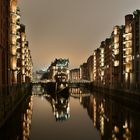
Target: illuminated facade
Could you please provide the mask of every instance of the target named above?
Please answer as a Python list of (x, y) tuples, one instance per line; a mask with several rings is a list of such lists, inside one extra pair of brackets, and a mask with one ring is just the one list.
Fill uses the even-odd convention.
[[(111, 34), (110, 38), (108, 38), (104, 41), (102, 41), (100, 47), (93, 51), (93, 62), (85, 65), (85, 71), (83, 75), (82, 71), (83, 73), (82, 68), (80, 72), (81, 78), (84, 78), (81, 76), (85, 75), (85, 78), (91, 81), (93, 81), (93, 85), (97, 87), (101, 87), (111, 89), (121, 89), (125, 90), (127, 89), (132, 90), (136, 90), (140, 89), (140, 10), (136, 10), (133, 14), (134, 15), (130, 14), (125, 16), (125, 25), (119, 26), (114, 26), (113, 30)], [(93, 69), (91, 71), (90, 73), (93, 74), (91, 79), (88, 77), (90, 77), (89, 73), (89, 67)], [(90, 57), (89, 57), (87, 61), (88, 63)]]
[(15, 0), (11, 0), (10, 5), (10, 36), (9, 34), (10, 40), (10, 54), (9, 58), (10, 64), (10, 75), (9, 77), (11, 78), (10, 83), (13, 84), (21, 84), (26, 82), (26, 83), (31, 81), (32, 77), (32, 67), (33, 65), (31, 56), (27, 40), (26, 39), (25, 26), (20, 23), (20, 10), (17, 6), (17, 1)]
[(93, 54), (93, 82), (97, 81), (96, 80), (96, 68), (97, 70), (96, 63), (96, 49)]
[(95, 50), (93, 54), (93, 84), (98, 87), (99, 87), (100, 83), (100, 49), (99, 48)]
[(55, 61), (51, 63), (51, 64), (47, 71), (48, 75), (48, 79), (54, 81), (56, 81), (56, 76), (62, 80), (62, 82), (65, 82), (69, 80), (69, 60), (68, 59), (64, 59), (60, 58), (61, 59), (55, 59)]
[(11, 84), (17, 84), (17, 74), (18, 70), (17, 67), (17, 45), (19, 37), (18, 31), (20, 27), (19, 22), (18, 22), (20, 19), (19, 10), (18, 12), (17, 6), (17, 2), (16, 0), (12, 0), (11, 2), (10, 0), (10, 36), (9, 34), (10, 38), (10, 70)]
[(91, 55), (87, 60), (87, 71), (88, 75), (87, 80), (92, 81), (93, 81), (93, 55)]
[(31, 52), (29, 48), (29, 43), (30, 42), (26, 41), (25, 48), (25, 81), (26, 83), (31, 82), (32, 78), (32, 72), (33, 64), (31, 54)]
[(124, 37), (124, 40), (123, 45), (124, 43), (123, 49), (124, 53), (123, 58), (124, 70), (123, 68), (124, 74), (123, 72), (124, 76), (124, 87), (128, 89), (132, 88), (133, 80), (134, 77), (133, 72), (133, 59), (132, 61), (133, 55), (133, 30), (132, 32), (133, 28), (133, 15), (128, 15), (126, 16), (125, 17), (125, 29), (123, 37)]
[(87, 63), (82, 63), (84, 64), (80, 65), (80, 79), (83, 80), (88, 80), (88, 74), (87, 70), (88, 72)]
[(71, 82), (73, 80), (80, 80), (80, 69), (78, 68), (76, 69), (71, 69), (70, 72), (70, 78)]
[[(1, 101), (0, 108), (3, 110), (0, 116), (0, 126), (2, 125), (11, 114), (12, 110), (13, 112), (17, 103), (18, 104), (25, 95), (30, 93), (30, 86), (31, 88), (30, 82), (28, 85), (26, 80), (24, 83), (21, 79), (21, 66), (22, 68), (21, 61), (21, 38), (20, 31), (21, 27), (20, 20), (20, 11), (18, 7), (17, 6), (17, 0), (0, 0), (0, 93)], [(31, 61), (31, 57), (29, 54), (29, 61)], [(28, 69), (32, 69), (29, 67), (28, 65)], [(30, 75), (29, 73), (27, 76)], [(26, 81), (26, 84), (22, 84), (25, 83)]]
[(123, 71), (124, 83), (124, 87), (127, 89), (131, 89), (131, 90), (135, 89), (139, 89), (140, 87), (140, 12), (139, 10), (135, 10), (137, 11), (134, 11), (133, 15), (126, 15), (125, 18), (125, 29), (123, 37), (124, 37), (124, 43), (123, 41), (124, 47), (123, 45), (124, 55), (123, 54), (124, 61), (123, 59), (124, 67)]
[(105, 69), (104, 67), (104, 72), (105, 86), (107, 88), (111, 88), (112, 86), (112, 54), (111, 39), (109, 38), (107, 38), (104, 43), (105, 43), (104, 46), (105, 44), (104, 52), (105, 56), (103, 57), (105, 58), (104, 61)]
[(103, 86), (105, 85), (105, 43), (106, 42), (102, 41), (100, 47), (100, 86), (104, 87)]
[(111, 36), (112, 54), (113, 68), (112, 83), (113, 88), (121, 88), (123, 85), (123, 38), (124, 26), (115, 26), (113, 29), (113, 31)]

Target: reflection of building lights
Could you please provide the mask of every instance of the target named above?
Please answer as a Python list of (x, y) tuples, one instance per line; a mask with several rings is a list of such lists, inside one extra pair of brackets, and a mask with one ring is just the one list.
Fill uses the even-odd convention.
[(104, 71), (101, 71), (101, 76), (104, 76)]
[(30, 129), (32, 115), (33, 103), (32, 96), (30, 99), (29, 105), (28, 103), (28, 108), (24, 114), (23, 119), (23, 126), (22, 124), (23, 128), (23, 140), (28, 140), (29, 139)]
[(104, 117), (102, 116), (100, 116), (100, 128), (101, 134), (103, 137), (104, 133)]
[(123, 128), (125, 131), (123, 135), (123, 138), (127, 140), (131, 140), (131, 131), (129, 129), (127, 120), (126, 119), (124, 126), (123, 124)]
[(114, 126), (114, 131), (115, 133), (119, 133), (119, 128), (116, 126)]
[(123, 128), (127, 128), (128, 126), (127, 120), (126, 119), (124, 126), (123, 124)]
[(94, 111), (93, 117), (94, 123), (94, 127), (96, 127), (96, 114), (97, 116), (96, 112), (97, 108), (96, 105), (96, 101), (94, 97), (93, 104), (93, 110), (94, 108), (93, 113)]
[(100, 108), (100, 127), (101, 135), (104, 135), (104, 108), (103, 103), (101, 103)]

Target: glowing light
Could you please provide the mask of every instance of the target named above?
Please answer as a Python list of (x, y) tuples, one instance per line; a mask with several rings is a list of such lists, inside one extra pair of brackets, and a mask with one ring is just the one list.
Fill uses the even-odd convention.
[(114, 65), (115, 67), (119, 66), (119, 61), (117, 60), (114, 61)]
[(12, 46), (11, 49), (11, 53), (12, 55), (16, 55), (16, 50), (17, 52), (16, 46)]
[(16, 57), (12, 57), (11, 60), (11, 68), (12, 70), (16, 70), (17, 66), (17, 61)]
[(115, 49), (114, 52), (115, 55), (118, 55), (119, 53), (119, 49)]

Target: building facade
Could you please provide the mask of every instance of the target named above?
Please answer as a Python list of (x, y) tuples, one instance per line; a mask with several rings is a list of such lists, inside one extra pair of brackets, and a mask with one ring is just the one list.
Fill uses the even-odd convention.
[(9, 21), (9, 1), (7, 0), (0, 0), (0, 87), (7, 86), (8, 84), (8, 48), (9, 32), (9, 23), (8, 25)]
[(94, 86), (95, 86), (99, 87), (100, 83), (100, 49), (98, 48), (94, 51), (93, 56), (93, 82)]
[(124, 26), (115, 26), (113, 29), (113, 31), (111, 35), (111, 39), (112, 51), (112, 57), (113, 65), (112, 84), (113, 88), (122, 88), (123, 86), (123, 38)]
[(131, 14), (125, 16), (125, 31), (123, 36), (124, 38), (124, 43), (123, 41), (124, 47), (124, 66), (124, 87), (127, 89), (131, 89), (131, 90), (135, 89), (139, 89), (140, 87), (140, 73), (139, 75), (140, 69), (140, 12), (139, 10), (135, 10), (137, 11), (134, 11), (133, 15)]
[(76, 69), (71, 69), (70, 72), (70, 81), (76, 80), (80, 80), (80, 68), (74, 68)]
[(87, 75), (88, 73), (87, 80), (89, 81), (93, 81), (93, 55), (91, 55), (87, 60)]
[(134, 14), (133, 21), (133, 32), (134, 32), (133, 36), (134, 40), (132, 41), (134, 41), (133, 45), (134, 43), (134, 52), (133, 50), (134, 54), (134, 88), (136, 89), (140, 89), (140, 10), (136, 10), (135, 12), (134, 10), (133, 16)]
[[(26, 81), (30, 81), (32, 76), (32, 67), (33, 65), (30, 51), (29, 46), (26, 40), (25, 26), (21, 25), (20, 20), (20, 15), (21, 17), (20, 10), (17, 6), (17, 0), (1, 0), (0, 3), (0, 28), (0, 87), (7, 86), (15, 85), (25, 83)], [(25, 71), (26, 77), (22, 75), (23, 67), (23, 65), (25, 65), (25, 67), (27, 67)], [(26, 58), (26, 62), (24, 62), (23, 61), (24, 58)], [(26, 66), (25, 64), (23, 63), (26, 63)], [(24, 38), (23, 36), (24, 33)], [(24, 80), (27, 79), (29, 80)]]
[(82, 63), (84, 64), (80, 65), (80, 79), (83, 80), (88, 80), (88, 70), (87, 63)]
[[(82, 79), (93, 81), (93, 85), (97, 87), (101, 87), (111, 89), (135, 90), (139, 90), (140, 88), (140, 10), (137, 10), (132, 13), (134, 14), (129, 14), (125, 16), (125, 25), (119, 26), (118, 25), (114, 26), (113, 30), (110, 37), (101, 42), (101, 43), (100, 47), (95, 50), (94, 50), (92, 58), (90, 56), (87, 61), (87, 62), (80, 66), (80, 74)], [(89, 61), (91, 60), (93, 61), (94, 62)], [(93, 74), (92, 76), (89, 74)]]
[(26, 38), (25, 25), (21, 24), (20, 20), (20, 16), (21, 16), (19, 7), (17, 7), (17, 0), (11, 0), (10, 3), (10, 27), (9, 36), (10, 40), (9, 45), (10, 57), (9, 55), (10, 69), (9, 67), (10, 71), (9, 75), (10, 79), (10, 85), (13, 85), (27, 83), (31, 81), (32, 77), (32, 70), (33, 64), (29, 47), (29, 44)]
[(64, 59), (60, 58), (61, 59), (55, 59), (54, 62), (52, 62), (47, 71), (48, 75), (48, 79), (52, 81), (56, 81), (56, 75), (63, 76), (60, 78), (64, 79), (62, 78), (65, 77), (67, 78), (63, 78), (68, 81), (69, 79), (69, 60), (68, 59)]
[(125, 18), (125, 30), (123, 35), (124, 39), (123, 45), (124, 43), (123, 50), (124, 51), (123, 54), (124, 52), (123, 57), (123, 72), (124, 84), (124, 88), (128, 89), (132, 88), (133, 84), (132, 86), (134, 78), (134, 76), (133, 67), (134, 69), (133, 64), (133, 59), (132, 61), (133, 55), (133, 51), (134, 45), (133, 38), (134, 38), (132, 34), (133, 34), (133, 15), (129, 14), (131, 15), (126, 15)]

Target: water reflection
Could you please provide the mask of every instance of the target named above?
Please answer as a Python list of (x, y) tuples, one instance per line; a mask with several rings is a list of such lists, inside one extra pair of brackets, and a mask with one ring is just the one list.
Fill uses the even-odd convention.
[[(103, 140), (111, 139), (112, 140), (136, 140), (140, 139), (140, 133), (138, 133), (138, 131), (140, 127), (140, 121), (139, 123), (140, 114), (139, 110), (134, 110), (136, 109), (135, 106), (131, 106), (132, 108), (131, 107), (121, 102), (116, 102), (115, 100), (108, 98), (106, 98), (97, 93), (92, 93), (89, 97), (85, 97), (83, 96), (81, 100), (79, 97), (80, 102), (83, 107), (87, 109), (88, 114), (91, 119), (92, 119), (94, 127), (100, 132), (101, 138)], [(79, 89), (78, 91), (82, 96), (82, 92), (79, 92)], [(73, 97), (73, 92), (72, 95)]]
[(70, 109), (69, 100), (70, 102), (69, 97), (69, 93), (65, 94), (67, 95), (59, 95), (55, 94), (49, 95), (49, 94), (45, 97), (50, 104), (51, 104), (53, 113), (56, 119), (56, 121), (63, 121), (68, 119), (69, 117), (70, 119)]
[(14, 113), (6, 123), (0, 130), (0, 140), (29, 140), (30, 130), (32, 115), (33, 105), (33, 101), (32, 97), (29, 97), (25, 99), (25, 101), (20, 104), (18, 109), (16, 109), (16, 111)]
[[(139, 140), (140, 138), (139, 127), (140, 129), (140, 122), (139, 120), (140, 116), (139, 105), (131, 105), (131, 104), (119, 101), (117, 98), (111, 98), (96, 92), (93, 93), (87, 90), (80, 88), (70, 88), (69, 93), (61, 94), (58, 95), (49, 93), (40, 86), (34, 86), (32, 92), (33, 96), (26, 98), (20, 105), (14, 114), (0, 130), (0, 140), (26, 140), (53, 139), (51, 140), (58, 139), (77, 139), (83, 140), (88, 139), (88, 140), (92, 139), (101, 140)], [(66, 123), (57, 123), (62, 121)], [(51, 117), (53, 113), (54, 117)], [(34, 106), (32, 105), (34, 101)], [(55, 118), (56, 122), (55, 120), (51, 118)], [(34, 114), (31, 113), (34, 111)]]

